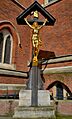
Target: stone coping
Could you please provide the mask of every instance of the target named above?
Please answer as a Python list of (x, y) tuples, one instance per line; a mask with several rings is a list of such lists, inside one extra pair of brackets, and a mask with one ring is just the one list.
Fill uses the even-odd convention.
[(26, 72), (13, 70), (4, 69), (0, 68), (0, 75), (4, 75), (13, 76), (26, 78), (28, 77), (28, 73)]
[(72, 73), (72, 66), (66, 66), (62, 67), (58, 67), (50, 68), (46, 68), (43, 72), (43, 74), (47, 74), (52, 73), (50, 74), (57, 73)]

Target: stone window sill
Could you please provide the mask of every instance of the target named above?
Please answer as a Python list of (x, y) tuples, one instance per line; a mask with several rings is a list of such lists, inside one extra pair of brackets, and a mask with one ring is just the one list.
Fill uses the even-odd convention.
[(1, 69), (5, 69), (16, 70), (16, 65), (14, 64), (7, 64), (3, 63), (5, 64), (1, 63), (0, 62), (0, 67)]

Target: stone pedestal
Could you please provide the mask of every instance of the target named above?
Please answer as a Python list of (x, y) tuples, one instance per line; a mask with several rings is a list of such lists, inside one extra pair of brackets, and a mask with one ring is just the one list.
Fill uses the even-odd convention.
[(38, 106), (36, 107), (32, 107), (31, 104), (31, 92), (33, 91), (29, 90), (21, 90), (19, 94), (19, 105), (15, 110), (15, 112), (13, 118), (18, 119), (18, 118), (21, 119), (37, 119), (42, 118), (40, 119), (44, 118), (48, 118), (47, 119), (52, 117), (55, 118), (55, 111), (54, 107), (50, 105), (50, 95), (48, 90), (38, 90)]
[[(31, 106), (31, 92), (33, 91), (29, 90), (21, 90), (19, 94), (19, 106)], [(50, 95), (48, 90), (38, 90), (38, 106), (46, 106), (50, 105)]]

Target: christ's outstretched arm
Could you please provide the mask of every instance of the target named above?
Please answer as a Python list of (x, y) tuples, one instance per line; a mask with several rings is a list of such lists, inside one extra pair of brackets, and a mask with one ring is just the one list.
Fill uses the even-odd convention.
[(25, 21), (30, 28), (34, 29), (35, 28), (31, 25), (29, 23), (25, 17), (24, 19)]
[(47, 20), (46, 18), (43, 24), (44, 25), (39, 26), (38, 29), (39, 30), (40, 29), (46, 24)]

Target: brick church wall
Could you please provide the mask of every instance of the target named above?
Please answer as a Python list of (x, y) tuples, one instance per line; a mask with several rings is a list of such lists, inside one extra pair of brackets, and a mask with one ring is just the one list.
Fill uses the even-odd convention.
[(71, 18), (72, 14), (70, 11), (72, 11), (72, 9), (71, 5), (72, 1), (70, 0), (69, 1), (65, 0), (61, 0), (61, 1), (50, 6), (45, 9), (52, 14), (56, 19), (56, 21), (54, 25), (55, 26), (52, 26), (48, 27), (48, 26), (43, 28), (40, 33), (41, 33), (40, 35), (43, 43), (41, 44), (43, 44), (42, 47), (44, 50), (53, 51), (55, 54), (55, 56), (65, 55), (70, 54), (72, 54), (72, 46), (71, 44), (72, 40), (71, 42), (72, 36), (72, 30), (71, 25), (72, 27), (72, 22)]
[[(0, 17), (0, 21), (4, 21), (5, 20), (10, 21), (10, 23), (12, 23), (16, 28), (18, 32), (22, 46), (21, 50), (18, 46), (18, 41), (16, 41), (14, 45), (15, 45), (16, 49), (15, 54), (15, 58), (14, 56), (15, 60), (13, 63), (16, 65), (16, 70), (27, 71), (28, 67), (27, 69), (27, 59), (29, 59), (30, 51), (30, 30), (27, 26), (25, 27), (26, 26), (21, 26), (17, 25), (16, 19), (18, 15), (22, 12), (24, 11), (11, 1), (6, 0), (2, 0), (0, 3), (0, 7), (1, 5), (0, 10), (0, 15), (1, 13)], [(27, 2), (23, 1), (27, 4), (29, 4), (29, 2)], [(15, 40), (14, 38), (13, 40)]]
[[(69, 1), (64, 0), (46, 8), (46, 10), (50, 12), (56, 19), (56, 21), (55, 25), (51, 27), (51, 26), (43, 28), (40, 33), (40, 36), (42, 40), (42, 47), (39, 48), (45, 51), (53, 51), (55, 54), (55, 56), (65, 55), (72, 54), (72, 48), (71, 41), (72, 35), (71, 30), (72, 32), (71, 25), (72, 25), (71, 18), (71, 12), (70, 12), (72, 8), (70, 2), (71, 4), (71, 0)], [(0, 4), (1, 6), (0, 10), (1, 14), (0, 18), (1, 22), (3, 20), (7, 20), (13, 23), (16, 28), (18, 31), (20, 38), (22, 46), (21, 50), (18, 46), (17, 41), (14, 43), (16, 43), (15, 45), (16, 49), (14, 57), (14, 62), (13, 62), (16, 66), (16, 70), (24, 71), (28, 71), (28, 69), (27, 64), (29, 60), (30, 62), (31, 56), (31, 32), (29, 27), (27, 26), (21, 26), (17, 25), (16, 18), (23, 10), (17, 6), (17, 5), (10, 1), (6, 0), (2, 0)], [(28, 2), (20, 0), (21, 4), (22, 4), (26, 7), (30, 5), (30, 4), (29, 0)], [(52, 64), (48, 66), (50, 67), (57, 66), (61, 65), (61, 64)], [(71, 61), (70, 63), (65, 64), (67, 66), (72, 65)], [(63, 63), (62, 66), (64, 66), (64, 64)], [(10, 12), (9, 13), (9, 14), (6, 13)], [(11, 7), (8, 6), (10, 5)]]
[[(72, 0), (61, 0), (61, 1), (50, 6), (45, 9), (52, 14), (56, 19), (55, 25), (53, 26), (48, 26), (50, 27), (45, 26), (45, 27), (41, 29), (40, 33), (40, 37), (42, 40), (42, 45), (39, 50), (50, 51), (54, 52), (55, 56), (67, 55), (71, 55), (72, 53), (72, 22), (71, 18), (72, 14), (72, 5), (71, 7)], [(25, 71), (29, 71), (29, 68), (27, 67), (28, 61), (32, 60), (31, 59), (32, 47), (31, 40), (31, 36), (32, 30), (27, 26), (19, 26), (16, 21), (16, 17), (22, 12), (24, 11), (20, 8), (14, 3), (10, 0), (3, 0), (1, 1), (0, 2), (0, 21), (2, 21), (6, 20), (13, 24), (16, 28), (18, 32), (22, 46), (22, 48), (19, 48), (18, 45), (17, 37), (14, 30), (12, 30), (12, 31), (14, 39), (13, 38), (15, 45), (14, 43), (13, 56), (13, 62), (11, 63), (15, 64), (16, 68), (16, 71), (20, 71), (24, 72)], [(49, 74), (44, 76), (45, 80), (44, 87), (46, 90), (47, 88), (52, 82), (56, 81), (60, 81), (66, 85), (66, 87), (67, 85), (72, 92), (72, 74), (70, 73), (68, 74)], [(0, 75), (0, 84), (2, 83), (7, 84), (11, 84), (9, 83), (16, 84), (21, 84), (25, 83), (26, 84), (27, 79), (24, 79), (24, 78)], [(55, 67), (72, 66), (72, 62), (64, 62), (66, 63), (50, 64), (47, 66), (50, 68)], [(28, 0), (28, 3), (27, 0), (20, 0), (18, 1), (26, 7), (26, 8), (31, 4), (31, 0)], [(63, 106), (66, 107), (66, 105), (70, 105), (70, 111), (71, 109), (72, 102), (68, 103), (59, 103), (59, 107), (58, 108), (62, 114), (61, 110)], [(4, 110), (3, 114), (9, 112), (9, 106), (10, 106), (9, 102), (5, 102), (3, 107), (4, 107), (5, 110)], [(0, 108), (3, 104), (0, 99)], [(44, 0), (39, 0), (40, 3), (44, 2), (42, 1)], [(12, 29), (12, 25), (11, 27), (9, 25), (9, 29), (10, 28)], [(69, 114), (71, 113), (72, 114), (71, 110), (69, 113)], [(6, 111), (6, 107), (8, 107), (7, 109)], [(2, 113), (1, 111), (0, 109), (0, 113)], [(68, 109), (66, 112), (66, 114), (68, 110), (69, 111)], [(33, 0), (32, 1), (33, 3)], [(9, 105), (6, 105), (7, 104)]]
[[(72, 1), (70, 0), (69, 1), (65, 0), (61, 0), (61, 1), (49, 6), (49, 7), (46, 8), (46, 10), (50, 13), (56, 18), (56, 22), (55, 22), (54, 26), (51, 26), (47, 27), (47, 26), (42, 29), (40, 33), (40, 36), (42, 40), (42, 46), (41, 48), (46, 51), (50, 51), (54, 52), (54, 53), (56, 57), (58, 56), (67, 55), (71, 55), (72, 53), (72, 27), (71, 29), (72, 24), (71, 15), (72, 17), (72, 12), (69, 11), (72, 11), (72, 9), (71, 5)], [(48, 85), (49, 87), (49, 84), (55, 81), (59, 81), (57, 80), (61, 81), (68, 86), (71, 91), (72, 91), (72, 72), (69, 76), (69, 74), (49, 74), (44, 77), (46, 77), (45, 80), (45, 87), (46, 89)], [(62, 63), (52, 64), (47, 65), (48, 68), (60, 67), (67, 66), (72, 66), (72, 62), (66, 62)]]
[(72, 93), (72, 73), (67, 73), (63, 74), (49, 74), (44, 76), (45, 81), (44, 85), (45, 89), (47, 89), (49, 85), (56, 81), (59, 81), (66, 85), (70, 90)]

